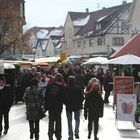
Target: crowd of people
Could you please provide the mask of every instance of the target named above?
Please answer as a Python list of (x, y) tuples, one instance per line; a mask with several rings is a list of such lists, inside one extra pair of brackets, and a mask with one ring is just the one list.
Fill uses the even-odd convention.
[[(4, 128), (4, 134), (7, 134), (9, 126), (9, 113), (11, 106), (21, 100), (25, 103), (26, 107), (26, 118), (29, 123), (30, 139), (33, 139), (35, 136), (35, 140), (39, 140), (39, 131), (40, 121), (41, 117), (39, 111), (42, 107), (46, 113), (47, 110), (49, 117), (48, 132), (48, 136), (49, 140), (53, 140), (53, 136), (54, 134), (57, 140), (61, 140), (62, 136), (62, 127), (61, 116), (64, 105), (66, 108), (66, 114), (68, 125), (68, 140), (73, 140), (74, 138), (78, 139), (80, 138), (79, 134), (81, 109), (84, 111), (84, 118), (88, 120), (88, 133), (87, 135), (89, 140), (91, 137), (92, 125), (94, 121), (94, 140), (98, 140), (98, 128), (99, 118), (103, 117), (104, 103), (109, 103), (109, 97), (112, 90), (112, 84), (108, 84), (113, 80), (111, 71), (108, 68), (105, 73), (103, 69), (100, 65), (97, 70), (93, 68), (84, 67), (80, 66), (60, 66), (56, 68), (52, 67), (48, 69), (42, 69), (39, 67), (32, 67), (31, 69), (27, 69), (23, 71), (18, 71), (16, 74), (15, 85), (14, 92), (16, 93), (12, 97), (9, 90), (10, 85), (6, 84), (6, 81), (2, 75), (0, 81), (0, 137)], [(75, 121), (75, 127), (73, 128), (72, 122), (73, 118)], [(3, 129), (2, 124), (3, 117), (5, 123)], [(72, 117), (74, 113), (74, 118)]]

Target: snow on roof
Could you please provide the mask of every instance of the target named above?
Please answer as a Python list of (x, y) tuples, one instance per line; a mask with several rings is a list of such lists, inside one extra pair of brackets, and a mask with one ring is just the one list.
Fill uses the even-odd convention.
[(106, 18), (108, 16), (104, 16), (100, 18), (96, 21), (99, 22)]
[(78, 18), (78, 19), (73, 21), (73, 25), (76, 26), (83, 26), (87, 24), (90, 18), (90, 15), (86, 16), (88, 17), (82, 18)]
[(59, 49), (60, 49), (62, 45), (62, 43), (60, 43), (54, 48)]
[(48, 30), (43, 29), (39, 31), (39, 33), (38, 31), (36, 35), (37, 37), (38, 38), (45, 38), (45, 35), (46, 37), (49, 32)]
[(55, 39), (51, 41), (56, 44), (60, 41), (56, 39)]
[(63, 34), (63, 30), (55, 29), (56, 30), (52, 30), (49, 35), (52, 36), (62, 36)]
[(93, 30), (89, 32), (88, 31), (87, 36), (91, 36), (89, 35), (93, 34)]
[(42, 42), (42, 49), (45, 50), (48, 42), (48, 40), (46, 40)]

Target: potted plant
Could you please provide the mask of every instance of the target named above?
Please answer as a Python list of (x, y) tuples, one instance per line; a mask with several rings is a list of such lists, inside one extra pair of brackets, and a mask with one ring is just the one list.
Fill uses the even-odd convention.
[(138, 123), (140, 123), (140, 102), (137, 106), (135, 113), (135, 121)]

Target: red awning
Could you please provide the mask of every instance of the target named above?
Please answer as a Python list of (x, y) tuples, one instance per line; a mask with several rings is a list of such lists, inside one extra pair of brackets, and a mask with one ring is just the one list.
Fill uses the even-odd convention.
[(111, 55), (111, 59), (113, 57), (117, 57), (128, 54), (132, 54), (140, 57), (140, 33), (139, 33), (136, 35), (125, 44), (117, 51)]

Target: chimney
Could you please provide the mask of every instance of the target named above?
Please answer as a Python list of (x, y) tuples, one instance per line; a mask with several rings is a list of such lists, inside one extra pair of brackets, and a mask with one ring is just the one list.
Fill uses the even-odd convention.
[(122, 2), (122, 4), (126, 4), (127, 2), (128, 1), (124, 0)]
[(86, 13), (89, 13), (89, 9), (87, 7), (86, 9)]

